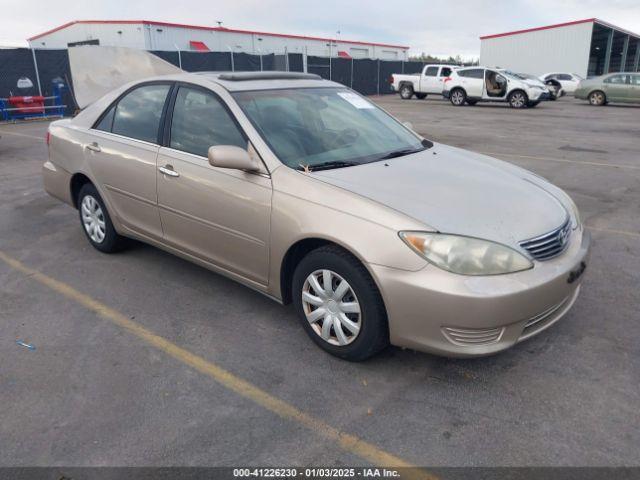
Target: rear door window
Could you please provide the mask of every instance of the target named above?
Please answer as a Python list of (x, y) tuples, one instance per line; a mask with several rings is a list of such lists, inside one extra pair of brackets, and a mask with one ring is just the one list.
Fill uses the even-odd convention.
[(484, 77), (484, 69), (468, 69), (470, 70), (466, 70), (458, 71), (458, 75), (469, 78), (483, 79)]
[(451, 75), (452, 71), (453, 70), (449, 67), (442, 67), (440, 74), (441, 77), (447, 77)]
[(610, 77), (609, 77), (604, 80), (605, 83), (612, 84), (618, 84), (618, 85), (627, 83), (627, 75), (614, 75)]
[(120, 100), (115, 108), (115, 114), (113, 120), (112, 132), (127, 137), (152, 143), (157, 143), (160, 124), (166, 99), (170, 86), (166, 84), (154, 84), (139, 87), (127, 94)]

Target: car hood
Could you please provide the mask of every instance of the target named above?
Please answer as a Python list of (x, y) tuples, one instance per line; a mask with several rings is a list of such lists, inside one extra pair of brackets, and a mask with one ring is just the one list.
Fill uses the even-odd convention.
[(311, 174), (314, 178), (352, 192), (394, 209), (423, 223), (431, 230), (476, 237), (511, 245), (558, 228), (569, 217), (560, 200), (550, 193), (555, 187), (544, 188), (544, 180), (522, 169), (486, 156), (436, 143), (431, 149), (403, 157), (351, 167), (315, 172)]

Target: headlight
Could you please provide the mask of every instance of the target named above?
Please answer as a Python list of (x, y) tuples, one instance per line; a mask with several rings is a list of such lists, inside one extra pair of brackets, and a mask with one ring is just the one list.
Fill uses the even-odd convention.
[(400, 236), (407, 245), (428, 261), (440, 268), (454, 273), (466, 275), (491, 275), (511, 273), (533, 268), (533, 264), (525, 256), (510, 248), (500, 244), (475, 238), (454, 235), (424, 232), (400, 232)]

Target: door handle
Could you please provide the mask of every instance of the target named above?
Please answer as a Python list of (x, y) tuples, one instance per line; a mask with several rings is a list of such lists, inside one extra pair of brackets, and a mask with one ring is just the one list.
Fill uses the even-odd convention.
[(86, 145), (85, 148), (88, 150), (95, 152), (101, 152), (101, 149), (97, 142), (93, 142), (91, 143)]
[(162, 173), (168, 176), (175, 177), (179, 177), (179, 173), (175, 171), (171, 165), (167, 165), (159, 167), (158, 166), (158, 170)]

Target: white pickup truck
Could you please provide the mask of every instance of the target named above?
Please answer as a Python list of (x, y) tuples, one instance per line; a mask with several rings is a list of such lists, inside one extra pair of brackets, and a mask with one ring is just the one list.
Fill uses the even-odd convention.
[(402, 99), (411, 99), (414, 95), (419, 99), (424, 99), (429, 94), (433, 94), (442, 95), (444, 82), (444, 79), (448, 77), (454, 69), (460, 68), (452, 65), (425, 65), (421, 74), (394, 74), (390, 77), (391, 89), (399, 93)]

